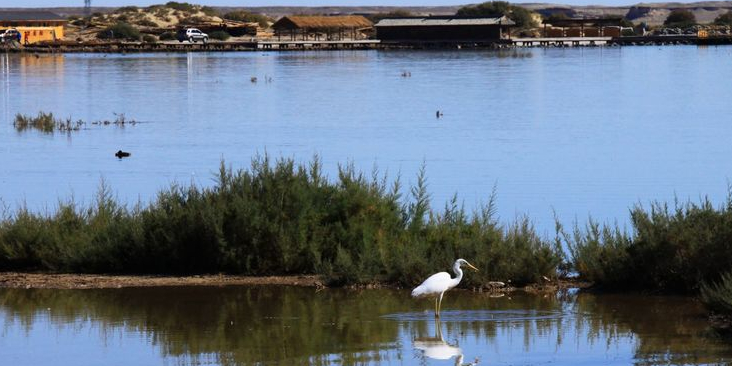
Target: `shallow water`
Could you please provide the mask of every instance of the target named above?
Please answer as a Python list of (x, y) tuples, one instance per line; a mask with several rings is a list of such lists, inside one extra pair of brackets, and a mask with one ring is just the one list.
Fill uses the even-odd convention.
[[(401, 173), (404, 184), (411, 184), (424, 161), (436, 209), (457, 192), (469, 210), (487, 199), (494, 185), (498, 194), (498, 212), (502, 220), (512, 220), (518, 214), (529, 214), (542, 233), (553, 234), (553, 210), (565, 222), (592, 216), (600, 220), (627, 222), (629, 207), (638, 202), (708, 197), (722, 203), (732, 168), (732, 127), (729, 123), (732, 70), (732, 47), (671, 46), (525, 50), (505, 52), (485, 51), (370, 51), (112, 55), (92, 54), (46, 55), (0, 55), (0, 198), (12, 208), (23, 201), (33, 208), (52, 210), (59, 198), (73, 197), (78, 202), (90, 202), (102, 177), (126, 202), (146, 201), (172, 182), (209, 185), (221, 159), (237, 168), (246, 166), (257, 151), (307, 161), (319, 153), (330, 176), (334, 178), (338, 163), (351, 163), (368, 172), (375, 165), (393, 177)], [(87, 121), (113, 119), (116, 112), (143, 123), (123, 128), (97, 126), (72, 134), (17, 133), (11, 124), (15, 113), (34, 114), (40, 110)], [(119, 149), (132, 152), (132, 157), (119, 161), (112, 155)], [(400, 77), (402, 71), (411, 71), (412, 78)], [(444, 113), (444, 118), (435, 119), (437, 109)]]
[(723, 364), (732, 361), (732, 344), (721, 340), (708, 330), (705, 313), (698, 303), (688, 298), (623, 295), (595, 295), (570, 291), (547, 295), (516, 294), (500, 297), (460, 290), (449, 292), (444, 299), (441, 323), (434, 320), (431, 300), (412, 300), (407, 291), (381, 290), (360, 291), (285, 287), (172, 287), (93, 290), (0, 289), (0, 359), (7, 365), (253, 365), (257, 364), (298, 365), (356, 364), (361, 365), (447, 365), (476, 363), (480, 365), (538, 365), (542, 364), (611, 365)]

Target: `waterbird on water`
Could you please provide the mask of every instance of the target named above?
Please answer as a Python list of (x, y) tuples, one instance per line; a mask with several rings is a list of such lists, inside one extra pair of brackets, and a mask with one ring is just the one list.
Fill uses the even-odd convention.
[(454, 364), (456, 366), (472, 366), (477, 365), (479, 360), (476, 358), (473, 362), (465, 364), (463, 363), (464, 357), (463, 352), (457, 344), (451, 344), (445, 341), (442, 334), (442, 327), (439, 318), (435, 318), (435, 329), (436, 335), (433, 337), (427, 337), (415, 338), (413, 341), (414, 348), (420, 350), (426, 358), (429, 358), (439, 360), (447, 360), (456, 357)]
[(411, 292), (412, 297), (431, 296), (435, 296), (435, 317), (439, 318), (439, 313), (444, 292), (458, 285), (463, 277), (463, 272), (460, 268), (463, 264), (477, 272), (479, 270), (464, 259), (457, 259), (453, 266), (453, 270), (457, 277), (452, 278), (449, 273), (445, 272), (436, 273), (428, 278)]
[(121, 159), (125, 157), (129, 157), (131, 154), (129, 152), (125, 152), (121, 150), (117, 150), (119, 151), (115, 153), (115, 156)]
[(441, 111), (437, 110), (436, 113), (436, 118), (438, 118), (438, 119), (442, 117), (443, 115), (443, 113)]

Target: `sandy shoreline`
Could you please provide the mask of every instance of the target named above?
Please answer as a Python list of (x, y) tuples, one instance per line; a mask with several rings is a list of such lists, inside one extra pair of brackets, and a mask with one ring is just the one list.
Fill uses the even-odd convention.
[(76, 274), (21, 273), (17, 272), (0, 272), (0, 288), (28, 288), (73, 289), (112, 288), (166, 286), (214, 286), (237, 285), (285, 285), (311, 287), (320, 287), (324, 286), (319, 276), (315, 275), (301, 276), (269, 276), (263, 277), (220, 275), (172, 276), (126, 275)]

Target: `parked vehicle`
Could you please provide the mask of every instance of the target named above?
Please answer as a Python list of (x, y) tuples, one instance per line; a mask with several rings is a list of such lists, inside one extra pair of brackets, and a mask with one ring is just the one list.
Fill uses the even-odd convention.
[(180, 29), (177, 33), (177, 38), (179, 42), (184, 42), (182, 41), (188, 40), (189, 42), (194, 43), (201, 39), (204, 44), (208, 42), (208, 34), (204, 33), (199, 30), (195, 28), (186, 28)]
[(13, 41), (17, 41), (19, 44), (21, 40), (21, 33), (16, 29), (8, 29), (0, 33), (0, 42), (4, 43)]

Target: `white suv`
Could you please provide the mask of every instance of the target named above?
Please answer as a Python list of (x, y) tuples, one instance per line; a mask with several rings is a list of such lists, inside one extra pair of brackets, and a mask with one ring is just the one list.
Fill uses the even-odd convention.
[(13, 41), (17, 41), (19, 44), (21, 40), (21, 35), (19, 31), (15, 29), (8, 29), (3, 32), (0, 32), (0, 42), (4, 43)]
[(180, 29), (177, 33), (177, 40), (180, 42), (187, 40), (192, 43), (196, 43), (200, 39), (204, 44), (208, 42), (208, 35), (195, 28), (187, 28), (185, 29)]

